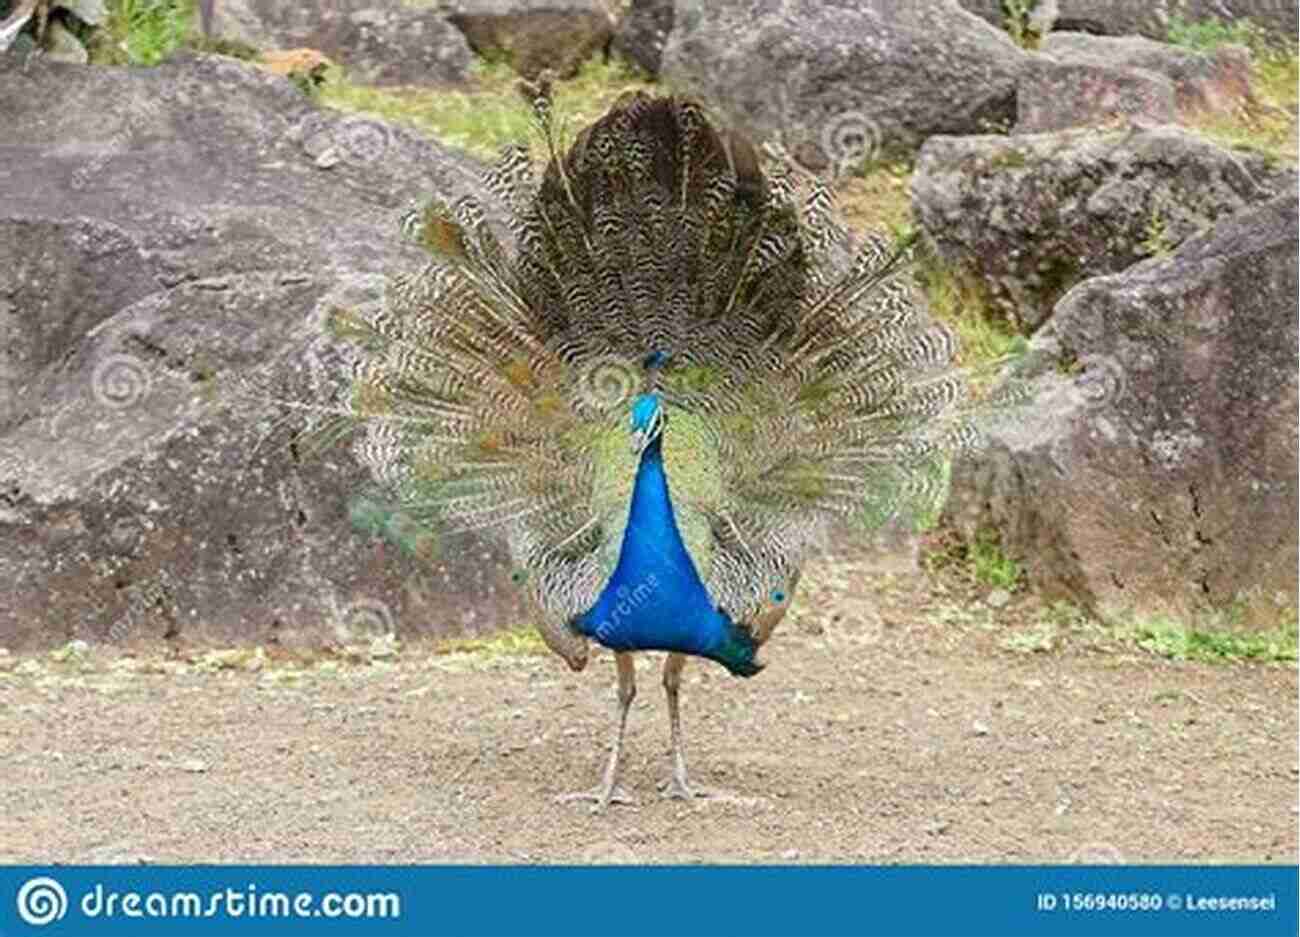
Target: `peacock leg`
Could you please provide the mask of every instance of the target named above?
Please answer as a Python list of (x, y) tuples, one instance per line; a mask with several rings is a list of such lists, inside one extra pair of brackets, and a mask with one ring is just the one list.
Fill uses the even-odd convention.
[(634, 661), (631, 653), (615, 652), (618, 677), (618, 718), (612, 750), (600, 785), (593, 790), (563, 795), (558, 799), (562, 802), (593, 801), (593, 812), (601, 812), (611, 803), (635, 805), (636, 801), (625, 793), (618, 785), (625, 731), (629, 711), (636, 694)]
[(660, 786), (664, 797), (689, 800), (696, 798), (733, 799), (731, 795), (725, 792), (694, 787), (688, 781), (683, 745), (680, 717), (679, 692), (682, 671), (686, 662), (686, 656), (676, 653), (669, 653), (666, 659), (663, 672), (663, 684), (667, 698), (669, 712), (673, 767), (671, 780)]

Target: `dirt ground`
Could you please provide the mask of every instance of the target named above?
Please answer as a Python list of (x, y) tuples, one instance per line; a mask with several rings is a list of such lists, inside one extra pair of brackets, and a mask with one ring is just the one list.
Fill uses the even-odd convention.
[(900, 570), (834, 568), (812, 584), (763, 654), (769, 668), (751, 680), (732, 679), (717, 665), (693, 662), (687, 669), (683, 713), (693, 780), (737, 792), (736, 799), (686, 803), (660, 800), (655, 787), (668, 774), (667, 722), (656, 654), (641, 657), (624, 780), (641, 804), (594, 815), (583, 805), (556, 803), (556, 794), (592, 786), (604, 761), (614, 712), (612, 657), (601, 652), (582, 674), (571, 674), (558, 658), (487, 651), (440, 653), (433, 645), (375, 646), (351, 658), (271, 653), (92, 649), (63, 662), (41, 657), (0, 659), (0, 862), (944, 862), (1295, 862), (1297, 851), (1297, 680), (1294, 665), (1179, 663), (1080, 633), (1043, 634), (1036, 600), (1016, 595), (1004, 608), (991, 608), (977, 589), (950, 588), (905, 566)]

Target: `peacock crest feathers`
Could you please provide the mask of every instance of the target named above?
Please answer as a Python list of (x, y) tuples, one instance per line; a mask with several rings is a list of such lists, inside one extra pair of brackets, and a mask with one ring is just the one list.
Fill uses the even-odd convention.
[(329, 329), (359, 348), (350, 397), (339, 409), (350, 425), (361, 427), (354, 451), (399, 498), (405, 516), (437, 529), (441, 539), (463, 531), (495, 531), (503, 535), (544, 618), (547, 638), (563, 642), (562, 624), (592, 604), (617, 559), (636, 462), (627, 445), (628, 406), (639, 392), (657, 393), (672, 420), (662, 446), (681, 533), (714, 602), (762, 639), (779, 618), (809, 550), (831, 520), (869, 529), (897, 516), (929, 518), (946, 491), (948, 459), (979, 442), (981, 423), (1013, 401), (1014, 389), (996, 398), (974, 395), (970, 373), (953, 367), (955, 344), (950, 332), (927, 319), (908, 274), (909, 247), (875, 235), (856, 240), (837, 222), (831, 188), (780, 158), (765, 170), (755, 149), (741, 137), (718, 130), (698, 103), (629, 93), (564, 148), (545, 80), (526, 90), (548, 161), (539, 175), (525, 147), (509, 146), (483, 177), (485, 188), (506, 212), (508, 237), (502, 238), (475, 198), (435, 199), (402, 217), (402, 230), (432, 255), (424, 269), (391, 280), (383, 308), (368, 314), (338, 311)]

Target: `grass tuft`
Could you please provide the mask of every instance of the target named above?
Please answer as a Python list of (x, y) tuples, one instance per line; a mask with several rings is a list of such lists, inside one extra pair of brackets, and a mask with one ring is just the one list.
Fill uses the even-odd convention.
[(873, 229), (897, 234), (912, 225), (912, 212), (909, 188), (912, 170), (909, 164), (898, 162), (864, 164), (862, 173), (842, 179), (837, 187), (836, 196), (837, 206), (846, 223), (856, 230)]
[(195, 0), (109, 0), (108, 17), (103, 29), (96, 34), (91, 52), (93, 62), (100, 64), (143, 66), (155, 66), (186, 44), (194, 32)]
[(1170, 21), (1168, 41), (1181, 47), (1208, 54), (1227, 44), (1245, 45), (1252, 54), (1251, 79), (1253, 98), (1233, 115), (1205, 114), (1192, 117), (1188, 122), (1198, 131), (1227, 146), (1259, 152), (1275, 160), (1296, 163), (1300, 153), (1297, 148), (1297, 101), (1300, 84), (1300, 48), (1294, 40), (1286, 41), (1272, 35), (1248, 19), (1225, 21), (1215, 18), (1193, 21), (1175, 15)]
[(432, 653), (438, 655), (466, 653), (484, 656), (488, 658), (544, 655), (550, 653), (537, 631), (529, 626), (517, 626), (509, 630), (485, 637), (449, 639), (438, 643)]
[[(440, 141), (483, 157), (494, 157), (504, 144), (535, 141), (530, 112), (515, 88), (520, 77), (504, 64), (479, 62), (475, 67), (472, 85), (465, 88), (373, 88), (352, 83), (341, 71), (330, 75), (320, 93), (322, 103), (342, 110), (365, 112), (435, 135)], [(620, 61), (603, 62), (592, 60), (585, 64), (574, 79), (555, 83), (555, 110), (571, 133), (597, 118), (625, 91), (654, 88)]]
[(1225, 44), (1240, 44), (1255, 49), (1264, 41), (1263, 31), (1254, 23), (1246, 18), (1225, 21), (1214, 16), (1197, 20), (1189, 20), (1180, 14), (1175, 14), (1170, 17), (1167, 29), (1167, 41), (1174, 45), (1200, 52), (1211, 52)]
[(1272, 629), (1255, 632), (1189, 626), (1172, 618), (1162, 616), (1134, 622), (1120, 633), (1143, 650), (1170, 659), (1214, 663), (1227, 663), (1248, 661), (1285, 663), (1297, 661), (1297, 628), (1294, 621), (1284, 623)]
[(935, 546), (925, 552), (924, 565), (932, 574), (945, 572), (955, 574), (961, 579), (971, 584), (1014, 591), (1022, 584), (1025, 572), (1018, 562), (1004, 553), (996, 533), (989, 530), (980, 530), (972, 541), (964, 540), (953, 532), (946, 532)]
[(1167, 615), (1104, 624), (1068, 601), (1058, 601), (1047, 608), (1025, 629), (1010, 632), (999, 642), (1002, 649), (1021, 654), (1061, 651), (1067, 644), (1094, 652), (1113, 653), (1127, 649), (1172, 660), (1214, 664), (1289, 664), (1297, 661), (1297, 624), (1294, 612), (1287, 612), (1274, 627), (1256, 632), (1232, 627), (1234, 614), (1209, 614), (1190, 624)]
[(986, 291), (976, 279), (962, 271), (949, 268), (935, 257), (923, 257), (917, 269), (918, 280), (933, 315), (952, 329), (960, 341), (957, 363), (969, 368), (978, 368), (1016, 354), (1024, 348), (1024, 338), (1014, 330), (1004, 314), (992, 307)]

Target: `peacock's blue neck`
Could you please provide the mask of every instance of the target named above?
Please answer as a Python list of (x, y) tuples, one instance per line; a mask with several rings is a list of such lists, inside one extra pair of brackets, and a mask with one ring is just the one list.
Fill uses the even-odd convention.
[(662, 452), (661, 436), (656, 438), (642, 451), (629, 509), (629, 517), (616, 567), (593, 607), (574, 621), (579, 630), (614, 650), (668, 650), (714, 658), (735, 671), (747, 675), (757, 670), (752, 663), (754, 645), (742, 637), (728, 615), (716, 608), (681, 537), (672, 503)]
[(662, 452), (662, 436), (655, 438), (644, 450), (640, 459), (629, 511), (629, 521), (624, 535), (618, 568), (634, 574), (639, 571), (653, 572), (658, 560), (671, 560), (689, 567), (689, 571), (698, 581), (698, 575), (686, 549), (676, 522)]

